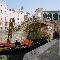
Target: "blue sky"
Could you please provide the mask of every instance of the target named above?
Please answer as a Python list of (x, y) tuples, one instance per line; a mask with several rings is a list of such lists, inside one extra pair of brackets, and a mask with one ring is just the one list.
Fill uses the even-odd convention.
[(48, 9), (55, 10), (59, 10), (60, 8), (60, 0), (0, 0), (0, 2), (5, 1), (5, 2), (8, 6), (10, 8), (14, 8), (18, 9), (22, 6), (23, 6), (25, 11), (32, 11), (36, 9), (37, 8), (44, 8), (50, 10)]

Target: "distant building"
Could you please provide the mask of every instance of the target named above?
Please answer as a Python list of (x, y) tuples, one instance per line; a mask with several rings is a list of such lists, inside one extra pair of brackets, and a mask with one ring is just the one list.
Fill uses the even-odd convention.
[(48, 19), (53, 20), (55, 20), (60, 21), (60, 10), (56, 11), (43, 11), (43, 15), (46, 14)]
[(32, 14), (28, 12), (26, 12), (24, 16), (24, 20), (27, 21), (27, 20), (31, 20), (32, 16)]
[(0, 3), (0, 30), (7, 30), (9, 26), (9, 24), (10, 18), (14, 18), (15, 20), (15, 24), (14, 25), (15, 27), (21, 24), (22, 21), (24, 21), (24, 12), (21, 10), (20, 9), (17, 11), (14, 9), (8, 9), (8, 6), (6, 4)]
[(43, 8), (39, 8), (35, 10), (35, 17), (41, 19), (43, 18), (42, 12)]
[(60, 10), (56, 11), (50, 11), (46, 10), (48, 11), (44, 10), (42, 9), (44, 8), (39, 8), (35, 10), (35, 16), (39, 17), (41, 19), (47, 18), (47, 19), (60, 21)]

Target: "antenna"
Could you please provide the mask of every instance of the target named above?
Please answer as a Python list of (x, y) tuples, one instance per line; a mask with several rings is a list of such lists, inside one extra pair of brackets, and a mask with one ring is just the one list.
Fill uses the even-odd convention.
[(23, 8), (25, 7), (21, 6), (21, 10), (25, 9)]

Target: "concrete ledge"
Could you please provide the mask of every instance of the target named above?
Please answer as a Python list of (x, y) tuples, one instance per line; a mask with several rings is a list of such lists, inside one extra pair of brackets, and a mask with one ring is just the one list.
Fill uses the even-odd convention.
[(57, 40), (52, 40), (51, 42), (47, 43), (46, 44), (35, 49), (25, 54), (23, 60), (57, 60), (58, 59), (59, 47), (59, 41)]

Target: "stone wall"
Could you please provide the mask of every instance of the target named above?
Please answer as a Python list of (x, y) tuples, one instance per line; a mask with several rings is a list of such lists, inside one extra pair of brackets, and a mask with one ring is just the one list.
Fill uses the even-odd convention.
[(25, 54), (23, 60), (58, 60), (59, 47), (59, 41), (57, 40), (52, 40), (51, 42), (44, 44), (46, 45), (40, 46), (40, 47), (33, 50), (32, 51)]
[(59, 40), (59, 57), (60, 55), (60, 38)]

